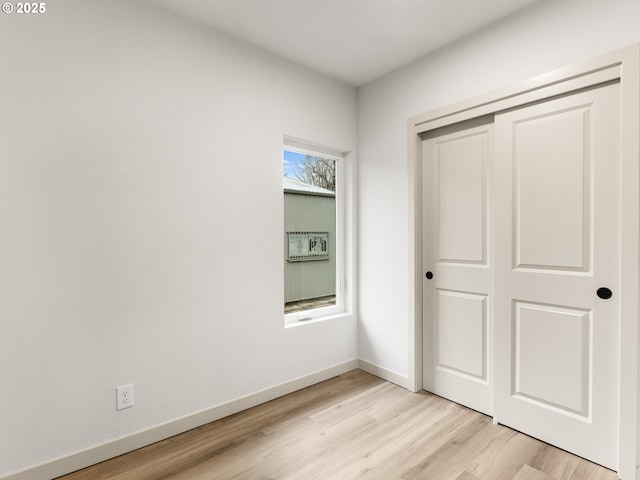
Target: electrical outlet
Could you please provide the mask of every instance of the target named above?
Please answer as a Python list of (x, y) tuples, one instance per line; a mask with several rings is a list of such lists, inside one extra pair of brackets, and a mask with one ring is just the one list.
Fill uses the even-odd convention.
[(125, 409), (134, 406), (134, 388), (133, 384), (129, 384), (123, 386), (117, 387), (117, 402), (116, 409), (119, 410)]

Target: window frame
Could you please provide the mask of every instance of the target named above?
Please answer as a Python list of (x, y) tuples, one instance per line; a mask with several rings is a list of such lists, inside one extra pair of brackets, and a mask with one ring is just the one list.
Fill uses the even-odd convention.
[[(347, 152), (343, 152), (339, 150), (285, 137), (282, 148), (282, 161), (284, 161), (284, 152), (287, 151), (304, 155), (315, 156), (336, 161), (335, 173), (336, 177), (335, 202), (335, 240), (334, 250), (336, 258), (336, 283), (335, 287), (336, 295), (336, 304), (332, 305), (289, 313), (284, 313), (284, 323), (286, 327), (327, 319), (346, 313), (345, 300), (346, 288), (346, 270), (345, 265), (346, 237), (345, 218), (346, 220), (345, 164)], [(282, 213), (284, 221), (284, 203)]]

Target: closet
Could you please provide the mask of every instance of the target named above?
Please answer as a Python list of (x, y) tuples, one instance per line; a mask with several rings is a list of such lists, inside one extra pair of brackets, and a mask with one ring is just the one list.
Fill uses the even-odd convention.
[(494, 422), (506, 425), (619, 472), (621, 478), (636, 479), (638, 390), (638, 124), (638, 50), (636, 46), (444, 109), (410, 119), (410, 167), (414, 170), (416, 318), (416, 364), (417, 386), (494, 417)]

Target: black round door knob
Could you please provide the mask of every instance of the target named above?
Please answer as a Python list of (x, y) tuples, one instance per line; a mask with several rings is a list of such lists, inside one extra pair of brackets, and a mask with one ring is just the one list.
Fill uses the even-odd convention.
[(425, 276), (426, 276), (427, 279), (431, 280), (433, 277), (433, 273), (431, 271), (427, 271)]
[(608, 288), (604, 287), (600, 287), (596, 292), (598, 297), (602, 299), (610, 299), (612, 296), (612, 291)]

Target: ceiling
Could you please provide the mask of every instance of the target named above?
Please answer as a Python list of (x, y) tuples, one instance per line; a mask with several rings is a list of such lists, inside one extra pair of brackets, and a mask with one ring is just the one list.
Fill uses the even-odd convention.
[(360, 86), (412, 61), (530, 5), (541, 0), (148, 0), (154, 3), (196, 20), (280, 56), (353, 85)]

